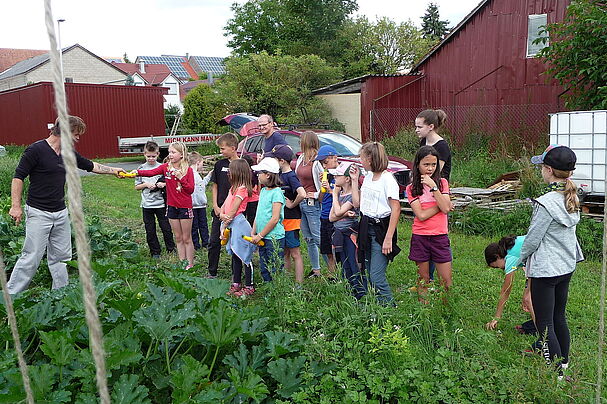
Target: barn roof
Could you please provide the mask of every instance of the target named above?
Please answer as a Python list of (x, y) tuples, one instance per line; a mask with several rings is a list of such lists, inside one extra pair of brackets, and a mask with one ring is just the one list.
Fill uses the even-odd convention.
[(366, 79), (374, 77), (392, 77), (411, 76), (411, 74), (370, 74), (350, 79), (340, 82), (332, 84), (328, 86), (311, 91), (312, 95), (333, 94), (346, 94), (359, 93), (362, 87), (362, 83), (367, 80)]

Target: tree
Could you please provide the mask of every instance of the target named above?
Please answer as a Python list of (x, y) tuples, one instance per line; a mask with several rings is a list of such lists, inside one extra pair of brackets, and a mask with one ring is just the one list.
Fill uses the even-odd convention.
[(131, 62), (128, 57), (126, 51), (123, 56), (124, 63), (131, 63)]
[(333, 61), (340, 56), (341, 49), (336, 48), (338, 33), (350, 14), (358, 9), (357, 0), (249, 0), (243, 4), (233, 3), (231, 8), (235, 15), (227, 23), (224, 29), (224, 35), (229, 37), (228, 46), (232, 48), (235, 55), (240, 56), (256, 53), (264, 51), (271, 55), (280, 54), (298, 56), (309, 54), (316, 54), (328, 60)]
[(422, 18), (422, 27), (423, 37), (435, 40), (442, 40), (450, 30), (448, 27), (450, 21), (446, 20), (441, 21), (440, 19), (438, 7), (435, 3), (429, 3), (425, 14)]
[[(307, 107), (311, 120), (320, 120), (326, 122), (331, 119), (329, 110), (322, 101), (311, 96), (311, 91), (339, 80), (341, 76), (339, 68), (331, 66), (317, 55), (306, 55), (297, 57), (286, 55), (270, 55), (264, 51), (259, 54), (252, 54), (247, 56), (230, 58), (225, 62), (226, 72), (222, 80), (217, 82), (214, 88), (218, 93), (214, 99), (218, 109), (223, 108), (230, 112), (241, 112), (246, 111), (256, 114), (269, 113), (279, 121), (292, 120), (299, 116), (300, 107)], [(298, 122), (302, 121), (301, 117)]]
[(607, 109), (607, 14), (605, 1), (593, 0), (573, 0), (568, 7), (564, 22), (549, 24), (543, 31), (544, 36), (535, 42), (549, 45), (539, 52), (539, 56), (549, 63), (547, 73), (567, 89), (566, 102), (567, 107), (573, 109)]
[(345, 23), (341, 33), (343, 51), (340, 62), (343, 66), (345, 78), (355, 77), (367, 74), (392, 74), (410, 69), (415, 62), (425, 55), (434, 43), (433, 39), (424, 39), (420, 30), (410, 21), (404, 22), (399, 24), (388, 18), (383, 18), (374, 23), (368, 21), (367, 17), (360, 17)]
[(221, 104), (217, 99), (217, 94), (206, 84), (201, 84), (192, 89), (186, 96), (184, 100), (184, 112), (182, 118), (183, 126), (191, 133), (219, 133), (221, 129), (218, 127), (217, 123), (226, 113), (225, 109), (221, 109)]
[(416, 61), (426, 54), (431, 47), (434, 41), (423, 38), (422, 32), (417, 29), (410, 20), (398, 25), (391, 19), (385, 17), (381, 19), (372, 27), (370, 40), (369, 49), (375, 61), (375, 67), (376, 73), (383, 74), (392, 74), (410, 69)]
[(167, 133), (170, 132), (178, 116), (181, 112), (179, 106), (171, 104), (170, 104), (164, 109), (164, 113), (166, 128)]

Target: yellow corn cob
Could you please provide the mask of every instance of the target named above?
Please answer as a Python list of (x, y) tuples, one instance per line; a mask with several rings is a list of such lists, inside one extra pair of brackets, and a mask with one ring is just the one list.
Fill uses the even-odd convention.
[(227, 244), (228, 240), (230, 236), (230, 230), (229, 228), (225, 228), (223, 234), (223, 238), (220, 243), (222, 246)]
[[(243, 235), (242, 238), (247, 241), (252, 243), (252, 238), (251, 236), (247, 236)], [(263, 240), (261, 240), (256, 244), (259, 246), (264, 246), (265, 244)]]

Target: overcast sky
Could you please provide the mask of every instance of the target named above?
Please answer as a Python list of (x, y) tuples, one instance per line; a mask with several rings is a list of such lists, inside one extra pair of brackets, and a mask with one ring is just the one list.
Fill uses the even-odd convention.
[[(232, 0), (102, 0), (98, 1), (78, 0), (53, 0), (52, 5), (55, 19), (65, 19), (60, 30), (62, 48), (78, 43), (99, 56), (121, 56), (126, 52), (133, 61), (137, 55), (155, 56), (166, 54), (209, 56), (228, 56), (231, 50), (226, 46), (227, 38), (223, 36), (223, 27), (232, 14), (230, 8)], [(49, 44), (44, 21), (44, 2), (40, 0), (3, 0), (1, 8), (3, 16), (0, 26), (0, 48), (48, 49)], [(387, 16), (399, 22), (410, 19), (419, 26), (428, 1), (400, 0), (358, 0), (359, 8), (358, 14), (372, 18)], [(448, 19), (453, 27), (476, 6), (480, 0), (433, 0), (439, 7), (441, 19)]]

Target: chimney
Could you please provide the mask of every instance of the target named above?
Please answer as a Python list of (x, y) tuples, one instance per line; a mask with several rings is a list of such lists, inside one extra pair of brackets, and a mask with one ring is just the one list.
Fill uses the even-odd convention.
[(186, 61), (189, 60), (189, 53), (186, 53), (185, 55)]
[(140, 61), (139, 65), (140, 65), (139, 69), (141, 73), (145, 73), (145, 63), (144, 61)]

